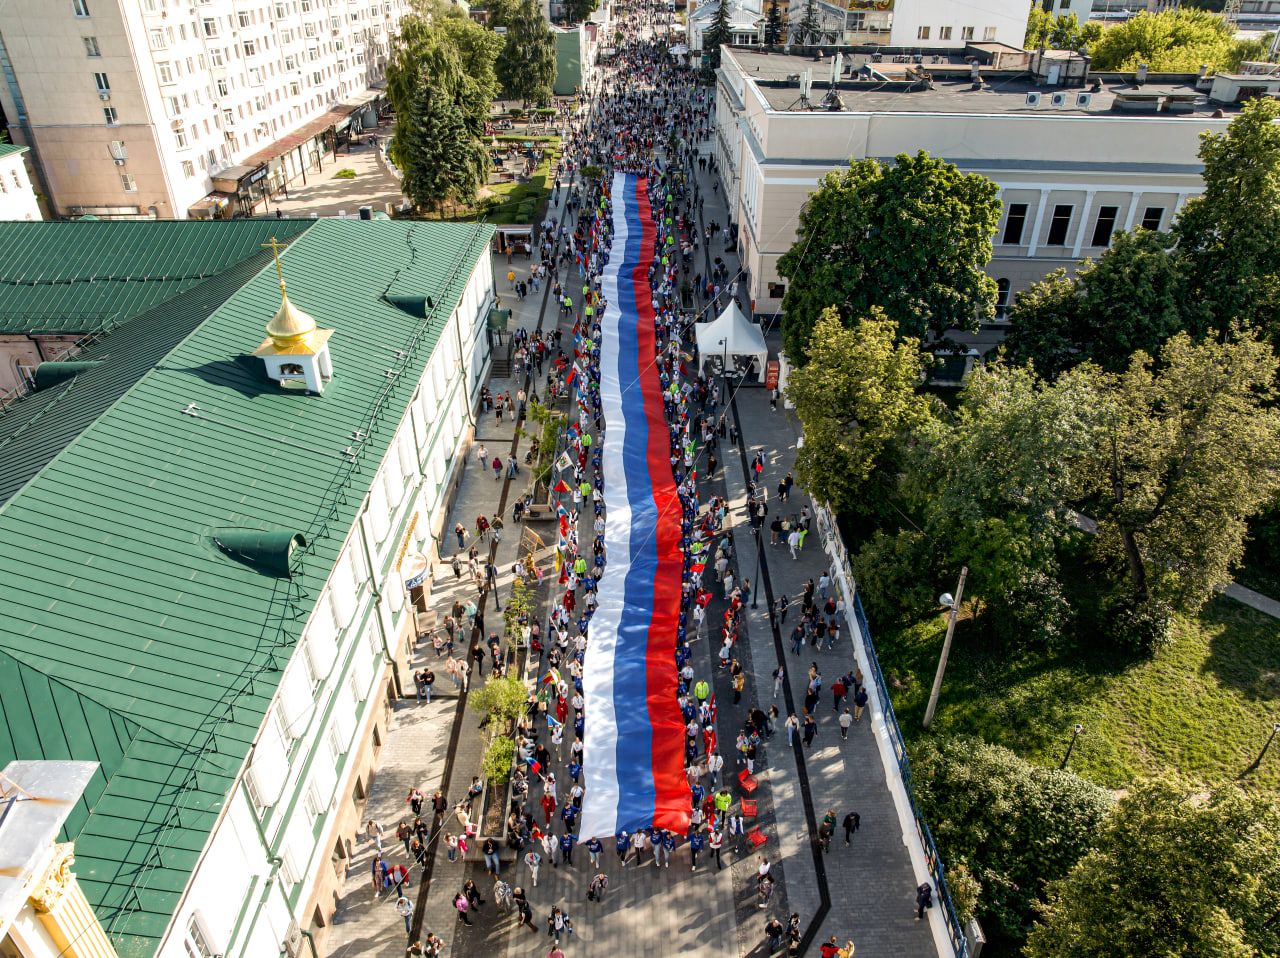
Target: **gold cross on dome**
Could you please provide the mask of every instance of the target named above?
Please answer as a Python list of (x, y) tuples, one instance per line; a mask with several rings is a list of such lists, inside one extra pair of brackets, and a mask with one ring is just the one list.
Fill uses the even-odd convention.
[(287, 248), (285, 244), (279, 242), (274, 235), (269, 242), (261, 244), (261, 248), (272, 250), (280, 287), (283, 291), (285, 287), (280, 259), (280, 250)]

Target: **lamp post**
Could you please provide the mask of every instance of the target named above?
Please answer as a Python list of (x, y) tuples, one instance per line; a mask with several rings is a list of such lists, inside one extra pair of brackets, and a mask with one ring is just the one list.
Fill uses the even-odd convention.
[(921, 727), (928, 729), (934, 716), (948, 659), (954, 631), (968, 570), (966, 565), (961, 571), (956, 592), (954, 597), (945, 593), (939, 597), (939, 605), (950, 609), (946, 633), (925, 715)]
[(763, 547), (762, 542), (762, 529), (753, 525), (753, 532), (755, 539), (755, 575), (751, 592), (751, 609), (757, 609), (757, 600), (760, 589), (760, 578), (761, 556)]
[(1083, 730), (1083, 725), (1078, 723), (1074, 725), (1072, 738), (1059, 766), (1060, 770), (1065, 770), (1075, 745), (1077, 739)]
[(1245, 770), (1242, 774), (1246, 775), (1256, 770), (1260, 765), (1268, 751), (1270, 746), (1280, 731), (1280, 721), (1272, 724), (1273, 725), (1269, 736), (1256, 759)]

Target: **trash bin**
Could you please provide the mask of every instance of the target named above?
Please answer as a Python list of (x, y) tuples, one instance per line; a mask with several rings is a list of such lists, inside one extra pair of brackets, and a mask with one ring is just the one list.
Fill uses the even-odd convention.
[(372, 207), (367, 205), (359, 207), (359, 219), (364, 220), (372, 220)]

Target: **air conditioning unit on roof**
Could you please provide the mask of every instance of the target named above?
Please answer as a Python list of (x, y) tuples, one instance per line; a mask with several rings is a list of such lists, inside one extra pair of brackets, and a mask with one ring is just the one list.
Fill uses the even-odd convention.
[(1030, 107), (1038, 107), (1040, 104), (1042, 94), (1035, 91), (1026, 93), (1025, 104)]

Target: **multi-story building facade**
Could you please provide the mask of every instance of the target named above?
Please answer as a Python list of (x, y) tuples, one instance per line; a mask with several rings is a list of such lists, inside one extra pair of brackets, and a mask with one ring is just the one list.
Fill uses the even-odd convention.
[[(494, 230), (485, 225), (322, 220), (277, 244), (288, 297), (267, 252), (239, 261), (107, 333), (68, 361), (41, 363), (33, 391), (0, 414), (0, 578), (0, 684), (7, 692), (0, 762), (58, 757), (99, 763), (63, 829), (75, 846), (78, 878), (98, 920), (122, 958), (252, 957), (321, 954), (393, 700), (413, 693), (406, 658), (432, 578), (421, 573), (436, 557), (449, 499), (474, 427), (473, 411), (490, 362), (486, 320), (496, 298), (489, 246)], [(178, 224), (71, 223), (31, 225), (68, 228), (87, 271), (116, 226), (162, 228)]]
[(738, 49), (724, 50), (718, 78), (714, 151), (730, 208), (747, 285), (757, 313), (779, 312), (786, 281), (777, 271), (777, 259), (794, 244), (801, 207), (826, 173), (846, 167), (851, 157), (885, 159), (920, 149), (996, 181), (1003, 207), (989, 270), (1000, 286), (999, 316), (1003, 316), (1015, 293), (1059, 266), (1073, 269), (1082, 258), (1099, 256), (1116, 231), (1138, 227), (1167, 230), (1186, 200), (1204, 190), (1198, 153), (1201, 132), (1226, 130), (1240, 98), (1280, 87), (1280, 77), (1149, 77), (1139, 85), (1133, 76), (1091, 76), (1088, 85), (1078, 85), (1088, 64), (1072, 54), (1050, 52), (1044, 56), (978, 45), (972, 54), (1005, 63), (1004, 70), (957, 62), (896, 64), (888, 54), (876, 63), (849, 57), (833, 91), (831, 62)]
[(0, 98), (14, 142), (32, 147), (34, 164), (54, 214), (165, 219), (221, 215), (258, 209), (265, 195), (320, 169), (325, 157), (354, 128), (370, 123), (378, 94), (370, 88), (382, 80), (394, 32), (408, 0), (12, 0), (0, 7)]

